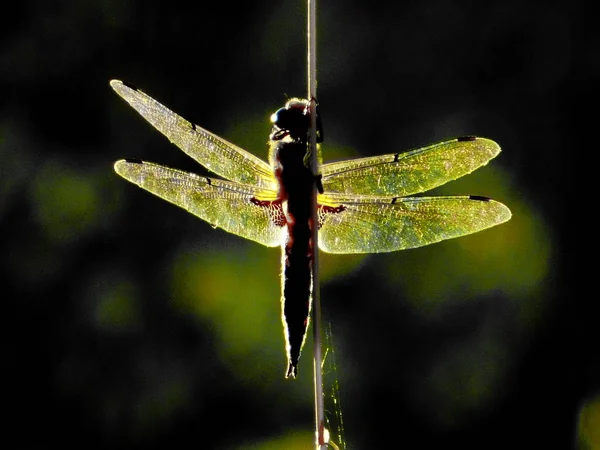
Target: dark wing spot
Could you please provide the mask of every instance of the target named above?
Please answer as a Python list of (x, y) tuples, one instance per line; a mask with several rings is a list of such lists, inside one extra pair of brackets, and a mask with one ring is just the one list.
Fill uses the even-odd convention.
[(318, 230), (322, 227), (326, 220), (328, 214), (337, 214), (341, 213), (347, 209), (344, 205), (332, 206), (318, 205), (318, 209), (317, 213), (318, 219)]
[(334, 207), (330, 206), (318, 205), (319, 212), (325, 214), (335, 214), (343, 212), (346, 208), (345, 206), (341, 205)]
[(477, 140), (477, 137), (475, 136), (461, 136), (463, 137), (458, 137), (457, 140), (459, 142), (473, 141)]
[(399, 197), (394, 197), (393, 199), (392, 197), (391, 204), (396, 204), (397, 201)]
[(398, 162), (399, 159), (399, 155), (401, 154), (397, 153), (394, 155), (394, 159), (393, 162)]
[(250, 198), (250, 202), (258, 206), (262, 207), (266, 207), (271, 206), (269, 205), (274, 202), (271, 201), (268, 201), (260, 200), (255, 197)]
[(272, 222), (277, 226), (282, 227), (287, 224), (281, 201), (277, 200), (271, 201), (264, 200), (260, 200), (255, 197), (250, 198), (250, 202), (258, 207), (267, 208), (269, 216)]
[(488, 202), (491, 200), (489, 197), (473, 195), (471, 195), (470, 194), (469, 199), (474, 200)]

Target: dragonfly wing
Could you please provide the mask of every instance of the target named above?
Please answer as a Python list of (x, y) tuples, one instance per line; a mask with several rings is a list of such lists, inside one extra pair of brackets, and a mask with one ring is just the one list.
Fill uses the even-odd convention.
[(454, 238), (477, 232), (504, 222), (511, 218), (511, 211), (501, 203), (484, 197), (470, 196), (456, 196), (387, 198), (372, 196), (353, 196), (326, 194), (320, 197), (319, 220), (320, 224), (319, 237), (319, 247), (324, 251), (330, 253), (372, 253), (387, 252), (423, 246), (447, 239)]
[(282, 231), (281, 208), (277, 208), (274, 203), (276, 192), (238, 183), (209, 178), (152, 163), (134, 160), (120, 160), (115, 163), (114, 169), (120, 176), (165, 200), (179, 206), (209, 223), (226, 231), (270, 247), (281, 245)]
[(276, 183), (270, 167), (266, 162), (235, 145), (186, 120), (141, 91), (118, 80), (110, 80), (111, 87), (141, 115), (174, 144), (199, 163), (211, 171), (229, 180), (244, 184), (256, 185), (264, 188), (273, 189)]
[(360, 195), (405, 196), (426, 191), (463, 176), (486, 164), (500, 152), (500, 147), (493, 141), (484, 138), (470, 137), (464, 137), (446, 141), (404, 153), (354, 159), (321, 165), (322, 181), (325, 191)]

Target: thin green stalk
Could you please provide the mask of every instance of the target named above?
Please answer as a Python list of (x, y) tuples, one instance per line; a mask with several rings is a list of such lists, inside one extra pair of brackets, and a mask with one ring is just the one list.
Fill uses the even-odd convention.
[[(315, 431), (315, 449), (320, 450), (327, 450), (327, 439), (325, 435), (325, 427), (322, 370), (321, 323), (318, 241), (317, 187), (315, 182), (312, 205), (313, 241), (313, 258), (312, 263), (313, 285), (313, 325), (314, 347), (313, 356), (314, 378)], [(317, 128), (316, 107), (316, 0), (308, 0), (307, 29), (308, 38), (307, 65), (308, 95), (311, 111), (311, 121), (310, 144), (312, 173), (316, 175), (319, 173), (316, 143), (317, 138), (316, 133)]]

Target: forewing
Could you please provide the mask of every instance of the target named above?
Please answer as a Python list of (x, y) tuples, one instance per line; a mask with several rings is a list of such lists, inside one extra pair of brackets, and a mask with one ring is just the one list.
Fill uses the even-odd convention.
[[(276, 192), (251, 186), (209, 178), (151, 163), (134, 160), (120, 160), (115, 163), (114, 169), (120, 176), (165, 200), (181, 207), (204, 220), (213, 226), (270, 247), (277, 246), (281, 243), (282, 227), (276, 223), (282, 221), (277, 217), (282, 213), (269, 202), (275, 199)], [(263, 200), (263, 206), (257, 204), (256, 199)]]
[(237, 146), (188, 121), (136, 88), (129, 86), (118, 80), (111, 80), (111, 87), (141, 115), (174, 144), (199, 163), (214, 173), (229, 180), (244, 184), (250, 184), (269, 189), (273, 189), (276, 183), (270, 167), (266, 162)]
[(319, 247), (324, 251), (330, 253), (372, 253), (387, 252), (423, 246), (447, 239), (459, 237), (480, 231), (507, 221), (511, 216), (510, 210), (500, 202), (478, 196), (388, 198), (371, 196), (360, 196), (356, 197), (333, 194), (321, 196), (319, 201), (320, 207)]
[(446, 141), (404, 153), (353, 159), (321, 165), (322, 181), (325, 192), (334, 192), (350, 194), (388, 196), (405, 196), (426, 191), (463, 176), (486, 164), (500, 152), (500, 147), (493, 141), (484, 138), (464, 137)]

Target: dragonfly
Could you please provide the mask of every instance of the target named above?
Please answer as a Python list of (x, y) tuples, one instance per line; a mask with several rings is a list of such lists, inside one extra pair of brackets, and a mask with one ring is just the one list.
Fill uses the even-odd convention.
[(511, 212), (504, 204), (482, 196), (424, 196), (416, 195), (468, 174), (486, 164), (500, 152), (500, 147), (492, 140), (470, 136), (456, 138), (406, 152), (359, 158), (320, 164), (319, 174), (313, 174), (310, 164), (311, 156), (309, 141), (312, 114), (316, 115), (319, 163), (323, 133), (318, 107), (312, 109), (310, 100), (293, 98), (271, 116), (272, 129), (269, 138), (269, 163), (241, 148), (185, 119), (133, 86), (118, 80), (110, 80), (111, 87), (145, 119), (179, 148), (219, 178), (209, 177), (135, 159), (122, 159), (115, 162), (114, 169), (118, 175), (159, 197), (180, 207), (218, 228), (269, 247), (281, 247), (281, 311), (287, 361), (286, 378), (296, 378), (298, 364), (308, 329), (313, 290), (312, 260), (314, 256), (312, 206), (316, 190), (317, 212), (318, 248), (324, 252), (338, 254), (382, 253), (419, 247), (481, 231), (510, 220)]

